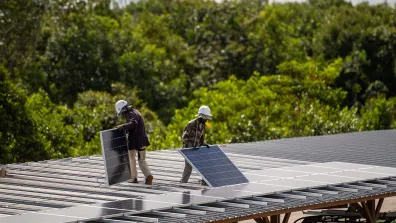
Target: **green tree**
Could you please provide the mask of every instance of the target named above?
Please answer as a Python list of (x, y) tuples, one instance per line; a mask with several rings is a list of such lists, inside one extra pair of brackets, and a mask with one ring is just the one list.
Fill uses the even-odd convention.
[[(342, 70), (342, 60), (337, 60), (330, 64), (311, 61), (304, 63), (291, 62), (282, 64), (278, 68), (283, 75), (260, 76), (256, 74), (246, 81), (237, 79), (233, 77), (228, 80), (220, 82), (214, 86), (214, 89), (202, 88), (194, 92), (194, 98), (185, 109), (177, 110), (174, 121), (167, 127), (166, 146), (171, 148), (180, 146), (180, 137), (185, 124), (194, 117), (200, 105), (205, 104), (211, 108), (215, 119), (208, 123), (208, 143), (216, 143), (245, 142), (298, 136), (319, 135), (354, 131), (358, 129), (359, 120), (355, 109), (350, 110), (346, 107), (340, 107), (339, 103), (345, 99), (346, 93), (340, 89), (333, 89), (331, 86)], [(299, 112), (295, 113), (298, 106)]]
[(0, 65), (0, 138), (1, 142), (0, 147), (0, 163), (22, 162), (24, 161), (46, 159), (50, 158), (50, 155), (45, 151), (43, 146), (39, 140), (38, 136), (35, 131), (35, 124), (31, 114), (31, 111), (25, 107), (25, 104), (28, 99), (24, 91), (18, 88), (8, 80), (9, 73), (4, 67)]
[[(34, 123), (35, 131), (37, 135), (37, 138), (43, 146), (43, 150), (47, 153), (47, 158), (61, 158), (79, 155), (83, 155), (79, 149), (81, 142), (78, 135), (74, 130), (72, 125), (65, 122), (67, 117), (70, 116), (71, 111), (65, 106), (61, 106), (53, 104), (47, 94), (42, 90), (37, 93), (31, 95), (26, 102), (26, 107), (30, 114)], [(32, 160), (37, 160), (37, 157), (31, 157)]]
[(46, 6), (48, 2), (47, 0), (24, 1), (22, 0), (8, 0), (0, 2), (0, 19), (1, 23), (0, 30), (0, 64), (3, 64), (6, 69), (10, 72), (9, 78), (16, 79), (19, 72), (26, 68), (27, 64), (36, 58), (35, 48), (37, 47), (40, 37), (40, 31), (43, 17), (45, 14)]
[(362, 119), (360, 125), (361, 130), (372, 130), (391, 129), (396, 127), (396, 98), (394, 97), (387, 100), (383, 94), (378, 96), (369, 98), (366, 103), (362, 109), (361, 112)]
[(146, 129), (150, 141), (152, 145), (147, 149), (152, 150), (161, 149), (158, 143), (161, 143), (165, 128), (162, 122), (154, 112), (153, 112), (139, 99), (137, 91), (128, 89), (125, 85), (117, 83), (112, 85), (112, 94), (105, 92), (91, 91), (87, 91), (78, 95), (78, 98), (75, 104), (72, 115), (69, 118), (78, 136), (80, 136), (83, 144), (81, 150), (88, 154), (96, 154), (101, 152), (101, 148), (99, 134), (101, 130), (114, 128), (116, 125), (126, 122), (121, 117), (117, 119), (115, 112), (115, 102), (122, 99), (128, 101), (128, 103), (139, 110), (145, 120)]

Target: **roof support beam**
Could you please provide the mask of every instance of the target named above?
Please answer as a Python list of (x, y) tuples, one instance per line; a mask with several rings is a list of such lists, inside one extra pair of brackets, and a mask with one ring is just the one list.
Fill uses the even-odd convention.
[(271, 223), (280, 223), (280, 215), (274, 215), (270, 217), (270, 219)]
[[(265, 216), (261, 218), (255, 218), (256, 223), (280, 223), (280, 219), (281, 219), (280, 215), (273, 215), (269, 217), (267, 216)], [(290, 218), (291, 213), (286, 213), (283, 218), (282, 223), (288, 223), (288, 222)]]
[(288, 223), (289, 219), (290, 219), (291, 213), (286, 213), (283, 218), (282, 223)]
[(384, 200), (384, 198), (380, 198), (378, 201), (377, 206), (375, 212), (375, 217), (378, 218), (380, 214), (380, 211), (382, 207)]
[(350, 205), (353, 207), (366, 219), (368, 223), (374, 223), (376, 222), (380, 212), (384, 199), (385, 198), (380, 198), (378, 201), (377, 207), (375, 204), (375, 200), (362, 201), (360, 206), (358, 203), (357, 203)]
[(363, 213), (368, 223), (375, 223), (376, 221), (373, 217), (372, 212), (373, 212), (371, 205), (370, 206), (366, 203), (368, 202), (361, 202), (361, 203), (363, 207)]
[(272, 215), (277, 215), (279, 214), (290, 213), (304, 210), (320, 208), (324, 209), (329, 207), (348, 204), (352, 204), (369, 200), (377, 199), (396, 196), (396, 192), (390, 192), (390, 193), (365, 197), (357, 198), (349, 200), (342, 200), (331, 202), (319, 204), (310, 205), (293, 208), (274, 211), (263, 213), (255, 214), (247, 216), (238, 217), (230, 219), (215, 221), (213, 222), (220, 223), (228, 223), (237, 221), (241, 221), (253, 219), (262, 218), (265, 216)]
[(260, 218), (253, 219), (257, 222), (255, 223), (267, 223), (261, 218)]

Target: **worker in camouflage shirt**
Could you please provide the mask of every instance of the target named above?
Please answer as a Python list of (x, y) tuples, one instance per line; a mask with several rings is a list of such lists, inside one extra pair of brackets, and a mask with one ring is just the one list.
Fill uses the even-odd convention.
[[(198, 111), (197, 118), (189, 121), (185, 128), (183, 132), (182, 138), (183, 144), (182, 148), (200, 147), (204, 145), (208, 146), (204, 141), (205, 124), (207, 120), (211, 120), (212, 116), (210, 112), (210, 108), (207, 106), (201, 106)], [(192, 171), (192, 166), (185, 160), (185, 166), (182, 177), (181, 182), (184, 183), (188, 182)], [(203, 181), (200, 182), (204, 183)]]

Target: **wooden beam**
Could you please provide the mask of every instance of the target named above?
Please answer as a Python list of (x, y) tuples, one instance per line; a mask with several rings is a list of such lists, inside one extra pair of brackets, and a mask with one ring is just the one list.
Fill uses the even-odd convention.
[(263, 219), (265, 223), (270, 223), (270, 221), (268, 217), (269, 216), (265, 216), (261, 219)]
[(288, 223), (289, 219), (290, 219), (291, 213), (286, 213), (283, 218), (282, 223)]
[(384, 198), (380, 198), (377, 205), (375, 212), (375, 217), (377, 220), (380, 214), (381, 209), (384, 201)]
[(366, 202), (371, 215), (373, 218), (375, 215), (376, 208), (375, 204), (375, 200), (370, 200)]
[(361, 204), (362, 204), (365, 217), (368, 223), (376, 223), (375, 219), (373, 218), (372, 213), (369, 206), (368, 206), (367, 202), (363, 202), (365, 201), (361, 202)]
[(265, 223), (265, 221), (261, 218), (257, 218), (253, 220), (257, 221), (255, 222), (258, 223)]
[(370, 200), (383, 198), (396, 196), (396, 192), (391, 192), (386, 194), (367, 196), (369, 197), (364, 197), (347, 200), (343, 200), (317, 204), (302, 206), (299, 207), (280, 210), (275, 211), (265, 212), (257, 214), (245, 216), (228, 219), (213, 221), (213, 223), (232, 223), (230, 222), (249, 220), (257, 218), (261, 218), (267, 216), (276, 215), (295, 212), (312, 209), (319, 208), (320, 208), (324, 209), (328, 207), (347, 204), (351, 204), (365, 201)]
[(354, 203), (349, 205), (358, 211), (358, 212), (362, 214), (363, 212), (363, 207), (358, 203)]
[(270, 218), (271, 223), (280, 223), (280, 215), (272, 215)]

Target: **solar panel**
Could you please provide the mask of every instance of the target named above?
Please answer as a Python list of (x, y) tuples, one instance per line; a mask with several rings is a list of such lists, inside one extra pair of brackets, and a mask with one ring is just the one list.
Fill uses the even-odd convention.
[(285, 170), (289, 170), (301, 172), (312, 174), (325, 173), (327, 173), (337, 171), (337, 169), (325, 167), (318, 166), (312, 165), (301, 165), (299, 166), (295, 166), (283, 167), (280, 169)]
[(194, 195), (189, 191), (186, 191), (182, 192), (176, 192), (160, 195), (153, 196), (149, 196), (142, 198), (142, 200), (151, 201), (180, 204), (199, 204), (203, 203), (214, 202), (218, 200), (218, 198), (216, 198), (201, 196)]
[(310, 174), (306, 172), (300, 172), (291, 170), (275, 168), (271, 168), (273, 169), (259, 170), (252, 171), (246, 172), (253, 175), (266, 176), (270, 179), (273, 178), (283, 179), (286, 178), (292, 178), (302, 176), (306, 176)]
[[(97, 207), (92, 205), (88, 206), (82, 205), (84, 206), (76, 206), (68, 208), (53, 209), (49, 209), (48, 211), (41, 212), (42, 214), (58, 216), (70, 217), (77, 218), (80, 220), (93, 220), (102, 218), (107, 217), (115, 217), (124, 215), (126, 213), (131, 213), (135, 212), (134, 210), (112, 209), (111, 208)], [(42, 221), (45, 222), (47, 221)]]
[(248, 192), (257, 193), (261, 195), (273, 193), (277, 192), (290, 191), (291, 189), (287, 187), (276, 186), (270, 185), (265, 185), (258, 183), (246, 183), (248, 184), (244, 184), (231, 186), (229, 188), (233, 190), (234, 191), (239, 191)]
[(385, 167), (374, 167), (376, 168), (365, 169), (361, 169), (359, 170), (367, 172), (378, 173), (385, 174), (389, 176), (396, 176), (396, 170), (395, 168)]
[(23, 222), (36, 223), (40, 223), (44, 222), (49, 223), (58, 223), (63, 222), (61, 223), (75, 222), (80, 219), (75, 217), (63, 216), (52, 215), (48, 215), (44, 213), (26, 213), (28, 214), (16, 215), (2, 218), (1, 222), (4, 223), (18, 223)]
[(210, 148), (205, 147), (184, 149), (178, 150), (186, 159), (192, 166), (202, 177), (207, 184), (212, 187), (217, 187), (245, 183), (249, 182), (248, 180), (241, 172), (231, 161), (225, 154), (218, 146), (210, 146)]
[(250, 181), (248, 182), (257, 182), (266, 180), (270, 180), (279, 179), (277, 178), (276, 178), (265, 176), (260, 175), (252, 174), (245, 172), (244, 173), (245, 177)]
[(210, 197), (200, 196), (192, 194), (187, 191), (185, 192), (175, 192), (166, 194), (149, 196), (135, 199), (130, 199), (126, 200), (109, 202), (105, 203), (101, 203), (89, 205), (89, 207), (96, 207), (112, 209), (131, 211), (142, 211), (157, 210), (171, 207), (177, 205), (198, 204), (205, 203), (214, 202), (218, 200), (218, 198), (214, 198)]
[(365, 168), (366, 169), (374, 168), (375, 166), (363, 164), (355, 163), (347, 162), (349, 163), (341, 162), (329, 162), (325, 163), (320, 163), (312, 165), (312, 166), (317, 167), (324, 167), (342, 170), (348, 170), (361, 169)]
[[(268, 185), (272, 185), (280, 187), (280, 188), (285, 187), (289, 188), (290, 190), (293, 189), (298, 189), (311, 187), (324, 186), (328, 184), (325, 182), (314, 181), (297, 178), (293, 179), (283, 179), (272, 181), (265, 181), (259, 182), (259, 184)], [(309, 176), (306, 177), (310, 180)], [(315, 176), (317, 175), (312, 175)]]
[(115, 129), (108, 130), (100, 131), (100, 135), (102, 147), (102, 153), (103, 157), (106, 176), (106, 182), (108, 186), (116, 184), (127, 180), (131, 178), (127, 145), (126, 134), (122, 131)]
[(360, 179), (364, 179), (364, 180), (382, 178), (387, 177), (387, 175), (385, 174), (376, 173), (360, 171), (350, 170), (351, 171), (347, 171), (331, 173), (331, 175), (341, 176), (353, 178)]
[(315, 174), (317, 175), (312, 175), (298, 178), (298, 179), (310, 181), (321, 182), (325, 185), (328, 184), (336, 184), (348, 182), (353, 182), (359, 179), (355, 178), (353, 178), (347, 177), (339, 176), (328, 174)]
[(231, 186), (229, 187), (223, 187), (213, 188), (198, 190), (190, 191), (191, 194), (194, 195), (210, 197), (219, 198), (219, 200), (230, 199), (240, 198), (251, 197), (254, 195), (258, 195), (260, 193), (254, 192), (247, 192), (239, 190), (234, 190)]

